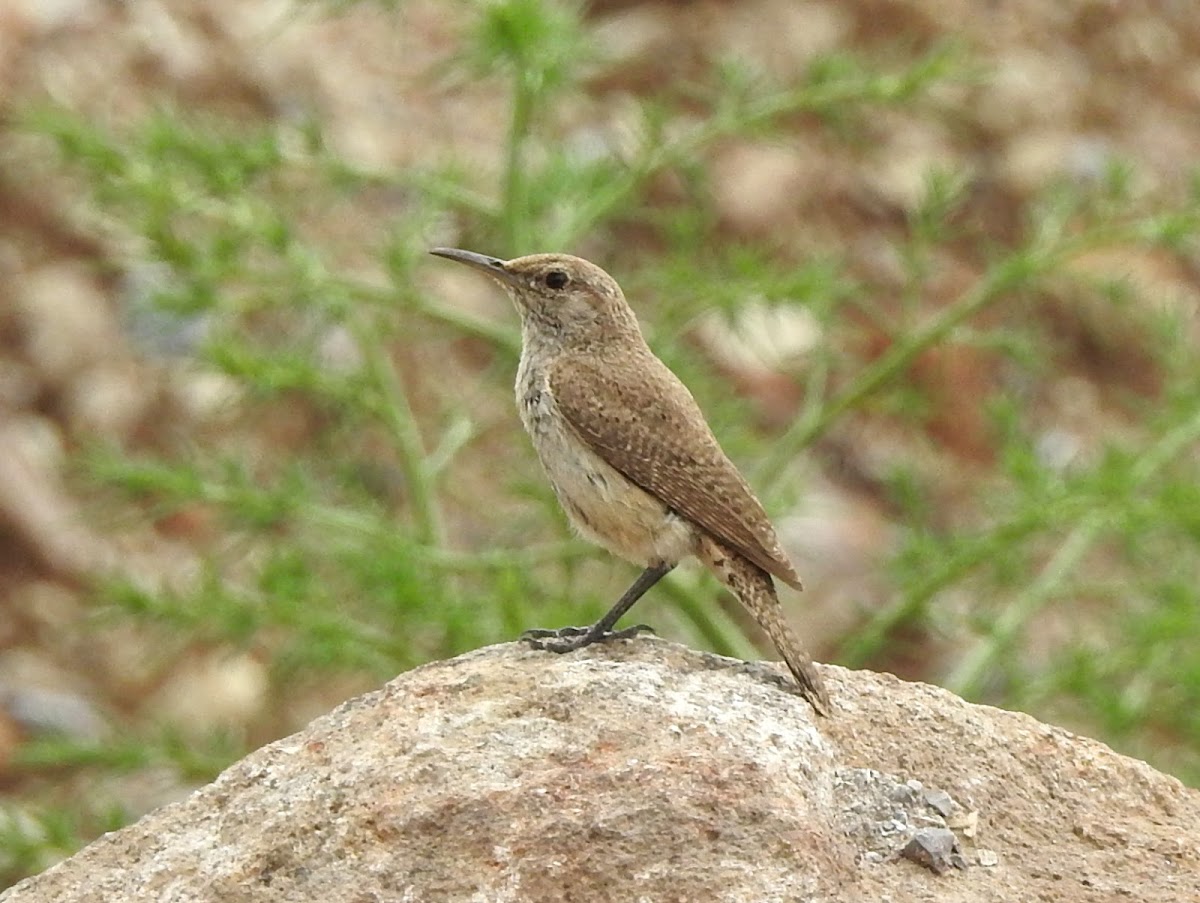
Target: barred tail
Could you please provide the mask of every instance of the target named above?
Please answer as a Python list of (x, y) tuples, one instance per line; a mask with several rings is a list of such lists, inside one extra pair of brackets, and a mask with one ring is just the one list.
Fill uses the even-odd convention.
[(700, 537), (696, 553), (724, 585), (730, 589), (768, 635), (798, 682), (802, 694), (819, 714), (829, 715), (832, 709), (828, 693), (820, 673), (799, 639), (787, 624), (770, 575), (747, 559), (729, 549), (715, 539), (705, 535)]

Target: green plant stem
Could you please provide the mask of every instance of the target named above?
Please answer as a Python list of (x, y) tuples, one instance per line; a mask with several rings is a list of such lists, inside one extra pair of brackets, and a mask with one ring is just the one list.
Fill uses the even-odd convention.
[[(1111, 508), (1098, 508), (1088, 512), (1070, 533), (1037, 579), (1002, 612), (988, 636), (979, 642), (950, 675), (944, 685), (964, 697), (978, 694), (985, 676), (991, 669), (996, 659), (1008, 650), (1023, 627), (1061, 588), (1099, 538), (1105, 527), (1119, 514)], [(1163, 435), (1156, 443), (1136, 460), (1130, 472), (1129, 494), (1135, 493), (1164, 467), (1200, 439), (1200, 405), (1188, 419)]]
[(465, 336), (482, 340), (514, 361), (520, 355), (521, 343), (520, 335), (516, 327), (506, 327), (450, 307), (436, 304), (428, 299), (420, 292), (408, 286), (398, 286), (394, 289), (380, 289), (362, 284), (349, 284), (345, 287), (351, 296), (375, 303), (394, 305), (398, 299), (405, 309), (445, 326)]
[[(534, 567), (545, 564), (562, 564), (594, 554), (593, 547), (577, 539), (517, 548), (500, 548), (471, 551), (463, 551), (428, 545), (408, 547), (405, 553), (415, 555), (426, 567), (453, 573), (467, 573), (500, 570), (516, 567)], [(375, 516), (363, 514), (348, 508), (313, 503), (305, 505), (300, 513), (308, 524), (321, 531), (335, 531), (356, 536), (355, 542), (374, 539), (386, 541), (395, 537), (395, 531), (391, 525)]]
[(833, 423), (908, 369), (920, 354), (944, 339), (963, 323), (1004, 294), (1025, 286), (1039, 275), (1055, 267), (1067, 253), (1065, 246), (1042, 249), (1036, 246), (1015, 253), (993, 264), (967, 294), (944, 309), (923, 326), (894, 343), (883, 355), (860, 373), (847, 390), (822, 408), (815, 409), (810, 417), (799, 420), (775, 442), (760, 468), (774, 490), (785, 479), (787, 465), (796, 454), (826, 432)]
[(516, 71), (506, 151), (502, 220), (505, 239), (509, 249), (525, 249), (529, 226), (527, 222), (530, 213), (528, 206), (526, 176), (524, 165), (524, 151), (529, 132), (535, 101), (536, 92), (528, 72), (521, 67)]
[(676, 609), (715, 653), (745, 659), (751, 659), (757, 652), (740, 628), (729, 620), (717, 603), (713, 592), (704, 592), (701, 586), (695, 582), (687, 583), (681, 580), (668, 578), (661, 583), (664, 593), (674, 602)]
[(705, 147), (724, 137), (758, 130), (785, 116), (801, 113), (845, 113), (848, 109), (872, 103), (891, 104), (910, 97), (918, 90), (944, 74), (951, 64), (952, 55), (939, 48), (899, 74), (880, 76), (856, 73), (851, 76), (769, 94), (743, 104), (737, 109), (714, 116), (676, 139), (650, 145), (641, 158), (611, 181), (604, 190), (594, 190), (551, 239), (554, 247), (570, 247), (657, 173), (673, 165), (694, 161)]
[(382, 344), (377, 336), (365, 335), (363, 324), (353, 323), (356, 338), (363, 353), (369, 375), (380, 391), (381, 399), (377, 412), (391, 432), (399, 451), (400, 466), (405, 478), (413, 515), (415, 533), (418, 544), (439, 548), (446, 546), (444, 521), (438, 502), (433, 479), (426, 462), (426, 453), (408, 396), (394, 367), (385, 356)]
[(977, 644), (946, 680), (945, 687), (963, 696), (973, 696), (978, 693), (983, 679), (997, 657), (1011, 645), (1020, 629), (1062, 586), (1091, 548), (1108, 521), (1108, 511), (1093, 510), (1073, 529), (1049, 563), (1034, 582), (1001, 613), (987, 639)]
[(421, 552), (422, 561), (432, 568), (459, 573), (534, 567), (545, 564), (561, 564), (590, 557), (595, 554), (594, 547), (579, 541), (573, 540), (523, 548), (504, 548), (466, 553), (443, 549)]
[(845, 644), (837, 659), (848, 667), (861, 667), (880, 651), (896, 628), (919, 615), (933, 597), (995, 554), (996, 549), (1010, 546), (1047, 525), (1047, 510), (1040, 508), (1017, 520), (999, 525), (993, 530), (973, 540), (968, 547), (946, 558), (937, 568), (914, 587), (891, 603), (876, 611), (866, 625), (855, 633)]

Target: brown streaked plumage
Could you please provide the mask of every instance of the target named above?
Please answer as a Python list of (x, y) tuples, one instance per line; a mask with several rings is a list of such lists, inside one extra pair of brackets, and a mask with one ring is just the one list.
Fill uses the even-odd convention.
[(683, 558), (694, 554), (735, 594), (775, 643), (807, 698), (820, 713), (829, 712), (829, 699), (819, 672), (786, 623), (770, 575), (800, 589), (800, 580), (781, 548), (768, 517), (744, 479), (719, 446), (690, 392), (649, 348), (618, 285), (606, 272), (584, 259), (560, 254), (536, 254), (506, 261), (456, 249), (436, 249), (431, 253), (467, 264), (494, 277), (512, 296), (522, 319), (522, 352), (516, 387), (518, 409), (527, 432), (571, 523), (584, 535), (646, 570), (606, 616), (590, 627), (528, 632), (527, 637), (539, 647), (564, 652), (617, 636), (630, 636), (637, 628), (613, 632), (612, 627), (636, 600)]
[[(550, 384), (559, 408), (575, 430), (602, 457), (638, 485), (667, 503), (669, 507), (791, 586), (802, 589), (800, 579), (783, 552), (763, 508), (738, 471), (719, 446), (690, 392), (647, 347), (615, 364), (599, 354), (585, 358), (564, 356), (549, 367)], [(634, 424), (652, 425), (651, 429), (632, 429)]]

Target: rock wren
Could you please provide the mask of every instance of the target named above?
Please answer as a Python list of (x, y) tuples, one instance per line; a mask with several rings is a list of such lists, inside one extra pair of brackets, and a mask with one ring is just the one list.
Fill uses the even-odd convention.
[(771, 575), (798, 589), (802, 583), (781, 548), (766, 513), (744, 479), (720, 447), (690, 391), (651, 351), (619, 286), (605, 271), (583, 259), (563, 254), (538, 254), (503, 260), (463, 250), (439, 248), (430, 253), (475, 267), (498, 281), (513, 299), (522, 322), (522, 349), (515, 387), (519, 415), (568, 518), (579, 533), (645, 570), (609, 612), (591, 627), (528, 631), (524, 637), (538, 648), (565, 653), (599, 641), (634, 635), (639, 628), (613, 631), (616, 622), (644, 593), (688, 555), (696, 555), (756, 619), (777, 647), (810, 703), (823, 715), (830, 711), (828, 695), (818, 669), (786, 623)]

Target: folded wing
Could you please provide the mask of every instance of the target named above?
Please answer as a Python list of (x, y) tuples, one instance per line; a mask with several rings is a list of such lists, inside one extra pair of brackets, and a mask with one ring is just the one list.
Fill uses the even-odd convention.
[(550, 370), (550, 388), (558, 407), (572, 428), (603, 460), (679, 514), (788, 584), (800, 589), (800, 579), (783, 552), (765, 511), (734, 465), (723, 452), (688, 389), (648, 350), (633, 363), (624, 355), (619, 366), (608, 366), (602, 354), (561, 356)]

